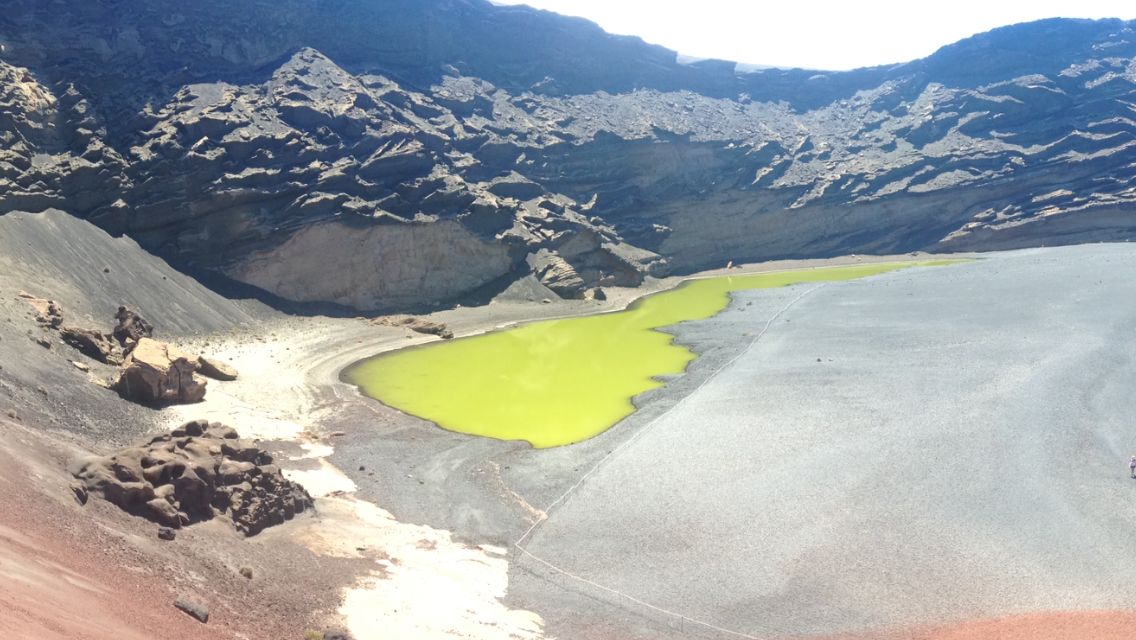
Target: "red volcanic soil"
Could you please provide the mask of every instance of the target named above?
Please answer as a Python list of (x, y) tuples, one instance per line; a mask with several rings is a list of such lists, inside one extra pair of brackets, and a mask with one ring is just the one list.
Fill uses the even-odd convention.
[(1136, 636), (1136, 611), (1085, 611), (1073, 612), (1040, 613), (987, 620), (973, 621), (925, 630), (906, 635), (895, 636), (896, 640), (907, 638), (915, 640), (1128, 640)]
[[(173, 542), (157, 540), (157, 525), (126, 514), (93, 495), (86, 506), (80, 506), (73, 496), (68, 466), (85, 455), (83, 448), (5, 418), (0, 410), (0, 638), (26, 640), (215, 640), (299, 638), (304, 632), (336, 625), (332, 612), (338, 606), (341, 588), (373, 564), (373, 560), (318, 557), (292, 540), (287, 526), (273, 528), (252, 540), (241, 537), (221, 519), (181, 530)], [(210, 620), (204, 625), (172, 606), (181, 597), (210, 608)], [(250, 576), (237, 571), (245, 565), (254, 571)]]
[(1027, 614), (969, 621), (947, 625), (931, 626), (916, 629), (833, 636), (824, 640), (1129, 640), (1136, 636), (1136, 611), (1067, 611)]
[(0, 449), (0, 628), (7, 639), (64, 640), (119, 638), (127, 640), (218, 638), (220, 630), (214, 625), (206, 626), (173, 609), (170, 591), (154, 572), (123, 552), (124, 545), (90, 521), (81, 524), (65, 505), (44, 496), (32, 480), (46, 477), (7, 450)]

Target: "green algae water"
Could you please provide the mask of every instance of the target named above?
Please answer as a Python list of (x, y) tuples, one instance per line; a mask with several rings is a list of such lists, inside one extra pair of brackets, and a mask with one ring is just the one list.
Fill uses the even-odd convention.
[(811, 282), (847, 280), (918, 265), (929, 266), (947, 261), (913, 263), (885, 263), (689, 280), (674, 289), (643, 298), (625, 310), (592, 316), (536, 322), (477, 336), (394, 351), (355, 364), (345, 372), (345, 379), (361, 388), (365, 394), (399, 410), (431, 421), (448, 430), (505, 440), (526, 440), (539, 449), (583, 441), (604, 431), (634, 411), (633, 397), (664, 384), (655, 377), (683, 372), (695, 355), (684, 347), (673, 344), (673, 337), (656, 329), (681, 322), (709, 318), (728, 306), (730, 292)]

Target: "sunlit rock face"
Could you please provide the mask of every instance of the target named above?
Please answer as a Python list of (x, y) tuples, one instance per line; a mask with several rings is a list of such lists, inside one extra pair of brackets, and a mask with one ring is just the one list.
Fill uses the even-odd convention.
[(216, 272), (289, 299), (373, 310), (450, 301), (533, 273), (561, 296), (575, 297), (600, 284), (636, 284), (645, 277), (745, 260), (858, 252), (982, 249), (1126, 239), (1134, 232), (1136, 33), (1127, 22), (1052, 20), (1000, 29), (948, 46), (923, 61), (845, 72), (770, 70), (744, 74), (719, 61), (680, 66), (672, 52), (631, 38), (610, 36), (586, 21), (472, 0), (378, 0), (174, 3), (168, 0), (52, 4), (23, 0), (0, 20), (0, 211), (62, 208), (132, 238), (177, 263)]

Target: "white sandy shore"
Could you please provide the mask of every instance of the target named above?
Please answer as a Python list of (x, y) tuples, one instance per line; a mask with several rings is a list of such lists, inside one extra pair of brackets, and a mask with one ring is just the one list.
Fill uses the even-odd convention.
[[(211, 382), (205, 403), (170, 409), (167, 414), (170, 426), (201, 417), (235, 426), (245, 437), (299, 444), (303, 453), (280, 463), (286, 476), (303, 484), (317, 500), (318, 518), (298, 522), (293, 534), (313, 551), (330, 556), (375, 557), (375, 570), (343, 590), (342, 624), (360, 640), (395, 637), (434, 638), (466, 637), (488, 640), (543, 637), (541, 617), (531, 612), (509, 609), (501, 603), (508, 586), (508, 562), (503, 550), (455, 543), (448, 531), (399, 522), (378, 506), (354, 497), (355, 483), (329, 462), (334, 436), (324, 428), (346, 403), (365, 401), (353, 387), (338, 380), (342, 369), (362, 357), (438, 339), (401, 328), (376, 326), (363, 319), (295, 318), (282, 316), (268, 324), (243, 331), (182, 342), (183, 347), (231, 362), (241, 374), (236, 382)], [(461, 337), (531, 320), (620, 310), (639, 297), (676, 285), (681, 279), (670, 278), (633, 289), (608, 289), (607, 301), (570, 301), (545, 304), (526, 302), (497, 302), (480, 308), (460, 308), (433, 313), (430, 318), (447, 324)], [(852, 257), (825, 260), (773, 262), (709, 272), (704, 275), (735, 274), (906, 259), (913, 257)]]

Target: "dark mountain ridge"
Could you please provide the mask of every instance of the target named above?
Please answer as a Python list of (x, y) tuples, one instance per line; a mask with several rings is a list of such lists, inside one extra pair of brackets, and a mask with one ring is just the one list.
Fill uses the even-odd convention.
[(771, 69), (741, 73), (720, 60), (680, 65), (674, 52), (631, 37), (610, 36), (588, 21), (477, 0), (296, 0), (224, 2), (9, 0), (0, 18), (0, 211), (60, 208), (132, 237), (164, 257), (259, 287), (286, 299), (376, 309), (444, 301), (531, 273), (563, 296), (577, 296), (591, 286), (636, 284), (645, 275), (698, 269), (723, 262), (864, 252), (992, 248), (1127, 238), (1134, 232), (1136, 42), (1132, 22), (1054, 19), (1002, 28), (949, 45), (922, 61), (843, 72)]

